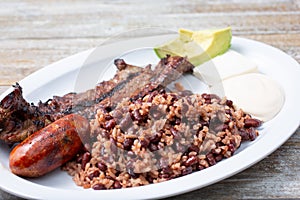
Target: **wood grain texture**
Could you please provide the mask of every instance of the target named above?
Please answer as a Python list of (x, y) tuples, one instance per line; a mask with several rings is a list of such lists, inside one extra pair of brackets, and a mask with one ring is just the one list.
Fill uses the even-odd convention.
[[(149, 1), (143, 0), (138, 1), (132, 0), (123, 1), (119, 0), (114, 1), (104, 0), (99, 1), (93, 0), (84, 1), (80, 0), (53, 1), (49, 0), (42, 1), (26, 0), (0, 1), (0, 93), (6, 90), (8, 86), (20, 80), (35, 71), (53, 62), (79, 52), (99, 45), (110, 36), (138, 28), (153, 27), (165, 28), (175, 30), (182, 27), (192, 29), (199, 29), (217, 27), (231, 26), (234, 35), (257, 40), (274, 46), (284, 51), (300, 62), (300, 0), (251, 0), (247, 1), (239, 0), (215, 0), (211, 1), (197, 0), (186, 1), (156, 0)], [(281, 147), (265, 159), (244, 171), (230, 178), (202, 189), (174, 197), (171, 199), (245, 199), (300, 198), (300, 131), (299, 127), (292, 137)], [(0, 190), (0, 199), (20, 199), (18, 198)]]

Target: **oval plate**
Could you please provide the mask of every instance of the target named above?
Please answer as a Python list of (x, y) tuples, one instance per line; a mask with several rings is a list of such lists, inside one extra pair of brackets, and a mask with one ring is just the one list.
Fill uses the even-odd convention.
[[(115, 199), (119, 198), (126, 199), (146, 199), (161, 198), (176, 195), (204, 187), (233, 175), (247, 168), (261, 160), (277, 149), (292, 135), (299, 125), (300, 120), (300, 78), (300, 68), (298, 63), (289, 56), (281, 51), (275, 48), (262, 43), (247, 39), (233, 37), (231, 49), (235, 50), (244, 55), (255, 62), (258, 66), (259, 71), (267, 75), (278, 82), (282, 87), (285, 93), (285, 102), (282, 109), (275, 118), (268, 122), (263, 124), (260, 131), (260, 135), (255, 141), (251, 142), (243, 143), (234, 156), (204, 170), (190, 174), (185, 176), (161, 183), (138, 187), (114, 190), (109, 190), (97, 191), (90, 189), (83, 189), (75, 185), (70, 176), (59, 169), (43, 177), (35, 179), (25, 179), (12, 174), (9, 169), (8, 160), (10, 150), (7, 145), (0, 143), (0, 188), (8, 192), (24, 198), (37, 199), (59, 199), (62, 197), (67, 197), (71, 199)], [(36, 102), (50, 98), (54, 95), (62, 95), (68, 92), (75, 91), (82, 91), (93, 87), (96, 82), (94, 79), (87, 80), (84, 86), (77, 87), (76, 82), (79, 78), (91, 76), (91, 74), (101, 74), (101, 79), (108, 79), (114, 75), (115, 70), (112, 64), (111, 60), (124, 52), (141, 47), (149, 47), (144, 50), (134, 52), (122, 55), (129, 64), (144, 65), (151, 63), (157, 63), (158, 59), (152, 50), (150, 52), (149, 48), (162, 43), (175, 36), (173, 35), (161, 35), (157, 36), (146, 37), (123, 41), (99, 47), (99, 51), (95, 54), (95, 48), (69, 57), (52, 64), (30, 75), (18, 83), (23, 87), (24, 95), (28, 101)], [(11, 88), (1, 95), (0, 100), (13, 89)], [(89, 61), (95, 61), (97, 65), (86, 63), (87, 57)], [(101, 59), (95, 60), (92, 58), (99, 58), (99, 54)], [(82, 67), (84, 62), (87, 67)]]

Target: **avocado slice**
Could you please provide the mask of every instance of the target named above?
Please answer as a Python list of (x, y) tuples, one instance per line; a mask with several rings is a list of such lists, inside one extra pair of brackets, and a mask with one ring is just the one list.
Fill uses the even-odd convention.
[(230, 27), (226, 27), (228, 28), (209, 30), (193, 31), (185, 29), (179, 29), (179, 37), (173, 40), (161, 45), (154, 48), (155, 52), (159, 58), (163, 58), (168, 54), (173, 56), (177, 55), (178, 56), (186, 56), (193, 65), (197, 66), (205, 62), (218, 55), (222, 54), (227, 51), (230, 47), (231, 41), (232, 36)]

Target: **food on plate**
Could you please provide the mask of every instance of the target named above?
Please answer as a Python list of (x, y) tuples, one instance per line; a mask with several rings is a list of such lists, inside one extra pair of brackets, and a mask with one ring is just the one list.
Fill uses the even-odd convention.
[(28, 177), (39, 177), (55, 169), (73, 158), (82, 148), (82, 143), (89, 134), (89, 122), (82, 116), (75, 114), (71, 114), (65, 116), (50, 124), (44, 128), (26, 138), (23, 142), (14, 147), (9, 156), (9, 163), (11, 171), (16, 175)]
[[(26, 102), (22, 95), (22, 88), (17, 84), (12, 92), (3, 99), (0, 104), (0, 111), (1, 139), (10, 144), (22, 142), (14, 147), (10, 155), (10, 167), (12, 172), (18, 175), (28, 177), (37, 177), (45, 174), (65, 163), (63, 169), (73, 176), (75, 183), (85, 188), (102, 189), (123, 188), (160, 182), (188, 174), (208, 167), (223, 159), (232, 156), (242, 141), (253, 140), (258, 136), (257, 128), (261, 122), (233, 106), (233, 102), (213, 94), (195, 94), (186, 90), (178, 92), (167, 91), (167, 85), (176, 80), (184, 73), (191, 72), (194, 66), (185, 58), (176, 56), (168, 56), (161, 60), (153, 70), (149, 66), (142, 68), (129, 65), (122, 59), (114, 60), (118, 70), (112, 79), (99, 83), (95, 88), (79, 94), (70, 93), (60, 97), (56, 96), (35, 106)], [(31, 130), (40, 130), (36, 132)]]
[(234, 108), (232, 101), (210, 94), (193, 94), (187, 91), (179, 93), (170, 93), (160, 89), (150, 92), (134, 101), (126, 99), (118, 104), (116, 108), (110, 111), (103, 109), (98, 110), (96, 117), (91, 123), (91, 136), (96, 138), (90, 151), (78, 156), (77, 160), (67, 163), (64, 168), (73, 178), (76, 184), (85, 188), (102, 189), (124, 188), (145, 185), (165, 181), (201, 170), (216, 164), (220, 160), (232, 156), (242, 141), (253, 140), (257, 137), (258, 133), (255, 128), (260, 125), (260, 121), (253, 118), (242, 111)]
[(184, 29), (179, 29), (179, 37), (173, 40), (161, 45), (154, 48), (154, 50), (160, 59), (168, 55), (186, 56), (193, 65), (197, 66), (212, 58), (225, 52), (229, 49), (231, 41), (232, 36), (230, 27), (222, 29), (206, 30), (196, 31), (192, 31)]
[(250, 73), (230, 78), (223, 81), (223, 85), (226, 96), (235, 102), (236, 106), (242, 108), (245, 112), (250, 114), (254, 117), (259, 119), (263, 121), (267, 121), (273, 118), (281, 109), (284, 103), (284, 93), (283, 91), (276, 81), (275, 81), (263, 74), (257, 73)]
[[(16, 85), (14, 90), (1, 101), (1, 112), (3, 116), (0, 117), (3, 121), (0, 122), (1, 126), (1, 139), (10, 144), (18, 142), (25, 138), (23, 132), (26, 132), (28, 135), (34, 133), (27, 130), (27, 124), (31, 123), (36, 129), (40, 129), (47, 125), (39, 122), (43, 120), (48, 121), (48, 124), (54, 123), (62, 117), (69, 114), (74, 113), (81, 115), (90, 121), (95, 115), (98, 109), (112, 109), (124, 98), (130, 98), (134, 100), (152, 91), (165, 87), (174, 80), (178, 79), (183, 73), (191, 72), (193, 67), (184, 57), (166, 57), (160, 61), (153, 71), (150, 66), (143, 68), (135, 67), (127, 64), (122, 60), (119, 59), (114, 62), (119, 70), (112, 80), (100, 82), (95, 89), (80, 94), (70, 93), (62, 97), (55, 97), (49, 100), (44, 103), (40, 102), (38, 106), (27, 103), (22, 96), (22, 90), (20, 86)], [(18, 126), (13, 126), (8, 129), (4, 124), (18, 124)], [(42, 159), (47, 156), (41, 155)], [(40, 143), (42, 149), (44, 144)], [(31, 116), (26, 119), (24, 116)], [(16, 158), (19, 158), (18, 153)], [(20, 132), (22, 137), (19, 136)], [(18, 106), (22, 104), (24, 106)], [(31, 131), (31, 126), (29, 126)]]
[(198, 77), (202, 80), (207, 83), (214, 84), (218, 81), (221, 81), (231, 77), (240, 75), (253, 72), (258, 72), (258, 69), (256, 64), (251, 60), (246, 58), (246, 57), (239, 53), (233, 50), (229, 49), (228, 51), (221, 55), (217, 56), (214, 58), (198, 66), (198, 67), (194, 68), (194, 75)]

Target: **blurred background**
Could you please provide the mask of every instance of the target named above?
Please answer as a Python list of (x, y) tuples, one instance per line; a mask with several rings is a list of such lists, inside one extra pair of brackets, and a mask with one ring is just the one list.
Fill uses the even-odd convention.
[[(0, 94), (11, 85), (37, 70), (53, 62), (98, 45), (110, 36), (137, 28), (158, 27), (170, 29), (175, 31), (179, 28), (197, 30), (209, 28), (219, 28), (231, 25), (233, 35), (260, 41), (279, 48), (300, 62), (300, 0), (214, 0), (210, 1), (198, 0), (187, 1), (155, 0), (148, 1), (144, 0), (111, 1), (73, 0), (58, 1), (48, 0), (43, 1), (25, 0), (0, 1)], [(172, 199), (208, 199), (224, 199), (249, 198), (253, 199), (284, 198), (300, 198), (300, 165), (299, 161), (300, 145), (300, 129), (281, 147), (267, 158), (245, 171), (218, 183), (199, 190), (175, 197)], [(8, 194), (0, 190), (0, 199), (19, 199), (16, 197)]]

